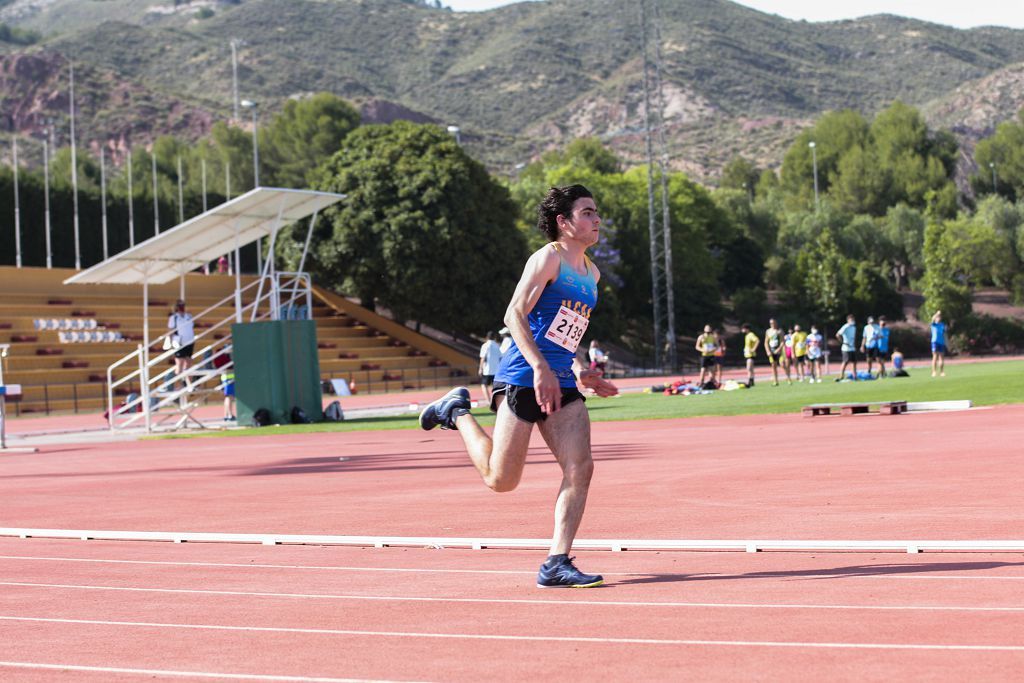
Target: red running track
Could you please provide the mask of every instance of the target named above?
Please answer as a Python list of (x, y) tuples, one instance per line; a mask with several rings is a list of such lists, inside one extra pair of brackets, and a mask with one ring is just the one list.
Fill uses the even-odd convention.
[[(53, 680), (65, 666), (80, 680), (138, 680), (187, 672), (186, 679), (223, 678), (262, 679), (519, 680), (561, 675), (612, 680), (716, 679), (1005, 680), (1016, 677), (1024, 660), (1024, 553), (943, 554), (580, 552), (581, 568), (606, 574), (607, 587), (584, 591), (540, 591), (532, 586), (543, 552), (495, 550), (475, 551), (0, 539), (0, 679)], [(1020, 537), (1018, 482), (1024, 466), (1016, 446), (1024, 435), (1024, 406), (945, 414), (804, 419), (799, 417), (708, 418), (594, 425), (597, 474), (581, 538), (984, 539)], [(547, 537), (559, 470), (537, 440), (521, 489), (501, 496), (483, 489), (453, 433), (402, 431), (44, 447), (40, 454), (7, 454), (0, 459), (3, 526), (60, 528), (358, 535)]]

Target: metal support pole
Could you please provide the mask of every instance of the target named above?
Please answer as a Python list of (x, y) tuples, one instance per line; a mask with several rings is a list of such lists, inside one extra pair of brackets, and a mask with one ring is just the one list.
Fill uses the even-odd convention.
[(128, 222), (129, 246), (134, 247), (135, 242), (134, 235), (133, 190), (132, 154), (130, 150), (127, 153), (127, 176), (128, 198)]
[(149, 266), (147, 262), (144, 266), (145, 271), (143, 283), (143, 306), (144, 310), (143, 325), (143, 345), (140, 351), (140, 376), (141, 388), (140, 393), (142, 397), (145, 427), (148, 434), (152, 429), (152, 422), (149, 375), (149, 351), (150, 343), (149, 316), (149, 289), (148, 274)]
[(237, 122), (239, 118), (238, 75), (237, 64), (237, 48), (242, 42), (236, 39), (231, 39), (230, 44), (232, 55), (232, 90), (233, 112), (233, 119)]
[(71, 174), (73, 193), (73, 218), (75, 253), (75, 270), (81, 270), (81, 257), (80, 238), (78, 196), (77, 165), (75, 127), (74, 82), (74, 75), (73, 64), (69, 60), (70, 82), (70, 116)]
[(183, 182), (181, 157), (177, 156), (177, 169), (178, 201), (178, 214), (179, 224), (184, 223), (183, 194)]
[(52, 256), (51, 223), (49, 188), (50, 175), (49, 172), (49, 147), (47, 141), (43, 140), (43, 147), (44, 175), (44, 222), (46, 249), (46, 266), (49, 270), (53, 267)]
[(158, 196), (157, 169), (157, 163), (154, 149), (151, 156), (152, 178), (153, 192), (154, 214), (154, 234), (157, 235), (160, 233)]
[(243, 323), (242, 307), (240, 270), (239, 266), (240, 242), (240, 231), (237, 220), (234, 225), (235, 231), (235, 242), (234, 257), (236, 266), (234, 274), (236, 282), (235, 297), (235, 301), (236, 323)]
[(13, 135), (12, 139), (13, 161), (14, 201), (15, 244), (16, 260), (16, 267), (21, 268), (22, 264), (21, 239), (20, 218), (19, 191), (18, 158), (17, 137)]
[(105, 168), (105, 150), (101, 145), (100, 152), (101, 186), (101, 202), (102, 208), (101, 219), (102, 235), (103, 257), (105, 261), (109, 258), (108, 243), (108, 229), (107, 210), (106, 191)]

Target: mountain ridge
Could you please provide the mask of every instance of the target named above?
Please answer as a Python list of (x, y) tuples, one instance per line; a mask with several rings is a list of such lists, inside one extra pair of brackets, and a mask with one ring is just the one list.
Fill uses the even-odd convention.
[[(177, 110), (193, 109), (213, 121), (230, 113), (230, 38), (246, 36), (239, 57), (240, 92), (275, 111), (289, 98), (324, 89), (361, 104), (372, 100), (432, 120), (459, 124), (470, 149), (494, 169), (505, 170), (579, 134), (600, 136), (628, 160), (639, 160), (643, 125), (638, 10), (617, 0), (559, 0), (516, 4), (480, 13), (460, 13), (420, 7), (396, 0), (247, 0), (190, 2), (191, 8), (210, 7), (215, 15), (202, 21), (182, 10), (153, 17), (145, 9), (165, 6), (151, 0), (108, 0), (88, 3), (118, 18), (73, 29), (64, 18), (65, 32), (45, 38), (39, 46), (0, 53), (0, 68), (14, 55), (56, 51), (131, 84), (152, 101), (173, 102)], [(984, 100), (987, 120), (1006, 120), (1024, 105), (1024, 83), (994, 76), (1024, 63), (1024, 31), (994, 27), (963, 30), (890, 15), (823, 23), (793, 21), (720, 0), (684, 0), (661, 5), (661, 43), (667, 99), (666, 124), (674, 165), (707, 180), (734, 154), (742, 153), (761, 165), (777, 166), (788, 142), (822, 112), (850, 107), (871, 115), (897, 98), (923, 109), (930, 123), (952, 129), (969, 144), (986, 130), (971, 124)], [(130, 132), (144, 141), (171, 127), (142, 119)], [(16, 0), (0, 10), (0, 22), (6, 20), (39, 0)], [(19, 131), (34, 135), (35, 118), (23, 116), (11, 123)], [(69, 0), (50, 0), (45, 11), (72, 13)], [(100, 138), (108, 135), (102, 118), (93, 111), (90, 125)], [(18, 93), (30, 87), (13, 76), (6, 82)], [(37, 30), (45, 13), (17, 25)], [(986, 99), (977, 89), (993, 89)], [(187, 134), (202, 134), (200, 125)]]

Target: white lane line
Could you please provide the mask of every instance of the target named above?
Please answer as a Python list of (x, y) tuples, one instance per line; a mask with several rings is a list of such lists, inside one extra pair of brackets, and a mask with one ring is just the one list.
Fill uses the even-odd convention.
[(723, 646), (745, 646), (798, 648), (927, 650), (1024, 652), (1024, 645), (909, 644), (905, 643), (850, 643), (828, 642), (760, 641), (686, 639), (631, 638), (462, 633), (442, 633), (399, 631), (242, 626), (211, 624), (185, 624), (177, 623), (45, 618), (38, 617), (0, 616), (0, 621), (110, 626), (240, 632), (253, 632), (376, 637), (512, 641), (617, 644)]
[(199, 595), (211, 595), (271, 598), (397, 602), (542, 605), (569, 605), (637, 607), (717, 608), (837, 610), (902, 611), (1004, 612), (1024, 612), (1024, 606), (946, 606), (924, 605), (868, 605), (769, 603), (734, 603), (654, 601), (577, 600), (497, 598), (475, 598), (341, 594), (242, 591), (223, 590), (60, 584), (25, 582), (0, 582), (0, 586), (81, 590)]
[(383, 683), (377, 679), (359, 679), (258, 674), (230, 673), (223, 673), (116, 667), (92, 666), (65, 664), (55, 664), (27, 662), (0, 661), (0, 667), (85, 672), (117, 673), (172, 677), (204, 678), (239, 680), (276, 681), (291, 683)]
[[(280, 569), (312, 570), (323, 571), (347, 571), (421, 573), (484, 574), (523, 575), (536, 575), (536, 570), (506, 570), (405, 568), (303, 565), (279, 564), (157, 561), (112, 559), (53, 557), (45, 556), (10, 556), (0, 555), (0, 559), (43, 561), (124, 564), (175, 566)], [(635, 574), (615, 574), (627, 576), (650, 576), (649, 572)]]
[[(311, 570), (316, 571), (332, 571), (459, 574), (512, 575), (535, 575), (535, 570), (507, 570), (428, 568), (405, 568), (283, 564), (162, 561), (92, 558), (77, 558), (46, 556), (22, 556), (0, 555), (0, 560), (40, 561), (167, 566)], [(796, 579), (813, 578), (854, 578), (920, 580), (1024, 580), (1024, 576), (947, 575), (937, 576), (891, 574), (887, 573), (871, 574), (859, 573), (847, 574), (827, 573), (794, 575), (785, 571), (752, 573), (745, 578), (792, 578)], [(604, 576), (643, 577), (657, 577), (665, 572), (602, 572)], [(706, 572), (694, 572), (694, 577), (706, 580), (713, 577), (729, 578), (736, 575)], [(688, 572), (677, 572), (681, 575)]]

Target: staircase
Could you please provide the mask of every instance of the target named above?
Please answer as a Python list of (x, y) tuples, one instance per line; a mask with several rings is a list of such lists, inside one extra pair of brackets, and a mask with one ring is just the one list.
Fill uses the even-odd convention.
[[(142, 287), (121, 285), (62, 285), (76, 270), (0, 267), (0, 342), (12, 344), (3, 370), (6, 383), (23, 385), (21, 399), (9, 399), (8, 414), (13, 417), (30, 413), (103, 412), (107, 408), (108, 368), (137, 349), (143, 340)], [(344, 379), (360, 393), (385, 392), (450, 386), (476, 376), (476, 360), (367, 310), (331, 292), (314, 286), (311, 310), (317, 329), (322, 380)], [(225, 346), (231, 325), (218, 325), (234, 315), (234, 276), (188, 274), (185, 284), (188, 311), (194, 314), (210, 309), (196, 324), (196, 334), (208, 333), (196, 346), (197, 353), (206, 345)], [(165, 353), (158, 345), (158, 338), (166, 332), (166, 318), (179, 293), (178, 283), (150, 287), (150, 317), (151, 359)], [(197, 371), (191, 379), (197, 389), (192, 400), (219, 402), (219, 371), (204, 376)], [(80, 325), (93, 335), (76, 342), (61, 342), (61, 327), (75, 327), (64, 321), (83, 321)], [(256, 277), (243, 276), (244, 306), (256, 299)], [(113, 388), (117, 397), (139, 392), (137, 377)], [(114, 374), (114, 382), (139, 366), (125, 363), (122, 374)], [(52, 328), (37, 329), (40, 320), (55, 323)], [(91, 341), (95, 339), (110, 339), (120, 335), (122, 341)], [(173, 370), (173, 361), (167, 359), (165, 365)], [(204, 358), (196, 357), (194, 365), (199, 366)]]

